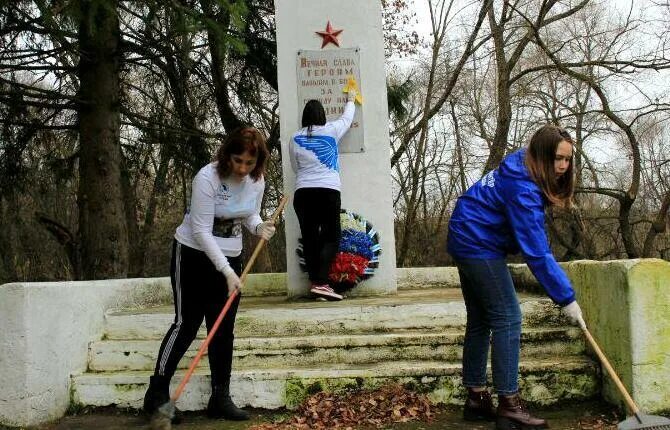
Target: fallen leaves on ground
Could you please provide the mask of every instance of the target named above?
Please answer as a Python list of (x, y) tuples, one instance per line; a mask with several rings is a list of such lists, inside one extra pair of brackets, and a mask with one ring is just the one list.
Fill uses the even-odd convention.
[(603, 415), (584, 418), (579, 419), (579, 430), (617, 430), (617, 421), (616, 417), (607, 417)]
[(322, 392), (314, 395), (305, 400), (298, 408), (294, 416), (284, 422), (263, 424), (252, 427), (250, 430), (323, 429), (336, 429), (351, 430), (355, 428), (367, 426), (377, 427), (381, 425), (396, 422), (405, 422), (415, 420), (430, 421), (434, 416), (430, 402), (426, 396), (412, 392), (399, 385), (389, 385), (373, 391), (365, 390), (340, 394), (335, 394)]

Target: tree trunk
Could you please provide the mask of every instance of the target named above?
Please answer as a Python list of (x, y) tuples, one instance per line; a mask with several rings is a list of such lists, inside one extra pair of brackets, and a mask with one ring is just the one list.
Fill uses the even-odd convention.
[(190, 76), (190, 72), (183, 63), (182, 53), (175, 52), (173, 57), (168, 57), (166, 60), (167, 66), (165, 71), (174, 101), (176, 110), (182, 131), (177, 137), (180, 141), (181, 155), (177, 157), (181, 162), (186, 164), (190, 171), (190, 177), (194, 177), (201, 168), (210, 162), (212, 158), (201, 130), (198, 126), (195, 115), (188, 102), (188, 84)]
[(419, 189), (420, 175), (423, 175), (422, 170), (420, 168), (421, 161), (425, 155), (425, 151), (427, 136), (427, 126), (422, 129), (417, 146), (417, 153), (409, 173), (411, 180), (410, 196), (407, 202), (406, 214), (403, 223), (402, 233), (400, 245), (398, 250), (397, 263), (398, 267), (404, 267), (409, 251), (411, 245), (412, 235), (416, 228), (415, 223), (419, 203), (420, 203)]
[(215, 12), (211, 0), (202, 0), (201, 4), (206, 15), (220, 26), (218, 33), (211, 25), (207, 31), (209, 50), (211, 57), (211, 64), (210, 68), (216, 104), (223, 127), (229, 133), (234, 129), (243, 125), (242, 121), (238, 118), (233, 109), (231, 103), (229, 96), (228, 81), (225, 70), (226, 62), (226, 54), (227, 50), (226, 43), (223, 39), (222, 33), (228, 30), (230, 17), (222, 12)]
[(154, 230), (155, 218), (158, 211), (158, 206), (159, 198), (165, 195), (168, 190), (167, 179), (170, 161), (172, 159), (169, 143), (163, 141), (161, 144), (159, 166), (155, 176), (151, 193), (147, 205), (145, 216), (144, 225), (142, 229), (138, 248), (142, 250), (141, 261), (138, 262), (142, 276), (145, 276), (145, 267), (146, 261), (145, 259), (146, 251), (149, 247), (150, 240)]
[(506, 151), (509, 131), (512, 118), (509, 83), (507, 74), (498, 74), (497, 96), (497, 124), (492, 144), (490, 150), (483, 172), (484, 174), (498, 167), (504, 156)]
[(656, 236), (665, 232), (667, 228), (667, 219), (670, 208), (670, 191), (665, 196), (658, 213), (647, 233), (644, 244), (642, 255), (642, 257), (649, 258), (654, 257), (655, 253), (654, 244)]
[(78, 204), (79, 208), (79, 233), (81, 244), (83, 278), (88, 279), (118, 278), (127, 276), (128, 264), (128, 237), (121, 180), (121, 157), (119, 135), (120, 122), (119, 75), (121, 53), (119, 49), (120, 35), (116, 0), (86, 1), (80, 3), (79, 43), (81, 52), (79, 68), (80, 89), (79, 124), (80, 147)]
[(463, 157), (462, 140), (459, 125), (458, 119), (455, 108), (455, 103), (452, 99), (450, 102), (450, 111), (454, 127), (455, 143), (455, 158), (457, 162), (458, 170), (458, 178), (460, 186), (460, 190), (459, 194), (464, 194), (467, 190), (467, 185), (465, 175), (465, 169)]
[(121, 169), (121, 182), (124, 201), (124, 207), (126, 223), (128, 234), (129, 249), (128, 254), (129, 261), (128, 266), (127, 276), (132, 278), (143, 277), (143, 263), (145, 252), (141, 245), (140, 239), (141, 235), (137, 211), (138, 205), (136, 192), (131, 181), (131, 173), (128, 169), (126, 160), (122, 158)]
[(619, 200), (620, 205), (619, 212), (619, 226), (624, 247), (628, 258), (633, 259), (640, 257), (639, 253), (635, 244), (634, 235), (630, 219), (631, 208), (635, 200), (628, 197)]
[(511, 67), (509, 64), (505, 50), (504, 29), (504, 11), (501, 20), (501, 24), (496, 23), (494, 15), (495, 13), (494, 9), (490, 9), (488, 13), (490, 26), (493, 39), (496, 65), (497, 86), (496, 97), (497, 105), (496, 124), (496, 128), (492, 144), (490, 150), (482, 175), (498, 167), (505, 154), (512, 115), (511, 108), (510, 79)]
[(8, 193), (0, 197), (0, 215), (4, 221), (11, 221), (5, 225), (5, 228), (0, 229), (0, 245), (2, 252), (0, 255), (0, 283), (19, 281), (16, 263), (18, 252), (16, 244), (18, 243), (17, 225), (18, 225), (17, 215), (19, 207), (16, 197), (11, 190)]

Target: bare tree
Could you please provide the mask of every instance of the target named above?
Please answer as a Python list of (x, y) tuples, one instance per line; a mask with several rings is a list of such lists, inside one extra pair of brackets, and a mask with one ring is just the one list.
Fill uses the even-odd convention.
[(478, 38), (479, 31), (488, 11), (492, 6), (494, 0), (485, 0), (480, 7), (475, 24), (468, 36), (465, 46), (457, 63), (442, 72), (449, 76), (440, 86), (436, 85), (435, 67), (442, 56), (443, 44), (446, 40), (447, 26), (450, 20), (453, 5), (453, 1), (442, 0), (434, 2), (429, 0), (429, 7), (431, 15), (431, 25), (433, 37), (431, 45), (431, 68), (433, 75), (429, 77), (425, 95), (424, 109), (415, 116), (410, 117), (407, 124), (403, 124), (400, 144), (394, 149), (391, 159), (391, 166), (395, 165), (411, 143), (419, 135), (418, 142), (422, 141), (421, 133), (425, 134), (425, 130), (429, 121), (441, 110), (443, 105), (447, 102), (455, 87), (461, 72), (470, 56), (485, 42), (486, 38)]
[(535, 33), (533, 29), (540, 29), (548, 25), (567, 18), (573, 15), (587, 4), (590, 0), (584, 0), (561, 12), (549, 15), (552, 10), (557, 4), (559, 0), (542, 0), (529, 27), (518, 21), (517, 13), (518, 9), (532, 9), (538, 2), (534, 1), (526, 2), (518, 0), (510, 2), (504, 1), (500, 11), (500, 17), (496, 18), (496, 12), (493, 7), (488, 10), (489, 25), (491, 30), (496, 62), (496, 94), (497, 115), (496, 128), (490, 149), (488, 158), (484, 167), (484, 174), (498, 166), (506, 151), (512, 115), (511, 102), (511, 87), (517, 78), (513, 73)]

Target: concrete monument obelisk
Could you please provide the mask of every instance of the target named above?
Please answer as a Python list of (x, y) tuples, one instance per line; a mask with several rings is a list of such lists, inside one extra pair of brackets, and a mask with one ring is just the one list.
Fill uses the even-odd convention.
[[(382, 28), (381, 5), (380, 0), (275, 0), (277, 38), (279, 97), (284, 183), (286, 195), (294, 196), (295, 176), (291, 168), (288, 150), (292, 135), (300, 127), (302, 109), (309, 99), (319, 99), (324, 106), (329, 121), (341, 115), (346, 98), (342, 91), (348, 77), (354, 76), (364, 100), (363, 105), (358, 105), (352, 127), (340, 143), (341, 207), (367, 218), (378, 233), (382, 250), (374, 276), (360, 283), (349, 295), (376, 295), (396, 293), (395, 246), (392, 203), (387, 101)], [(291, 207), (286, 213), (288, 297), (296, 297), (308, 295), (309, 283), (306, 275), (300, 268), (296, 252), (300, 231), (295, 213)]]

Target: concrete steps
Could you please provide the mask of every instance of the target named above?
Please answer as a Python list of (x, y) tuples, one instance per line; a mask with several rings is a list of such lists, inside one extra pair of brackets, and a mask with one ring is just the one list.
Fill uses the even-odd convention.
[[(463, 330), (453, 330), (434, 332), (414, 331), (398, 333), (364, 334), (324, 336), (282, 337), (266, 338), (258, 337), (238, 338), (235, 343), (234, 363), (235, 369), (268, 368), (285, 368), (293, 366), (309, 366), (327, 363), (366, 364), (380, 361), (417, 360), (460, 361), (464, 334)], [(89, 358), (89, 370), (96, 372), (127, 370), (154, 370), (156, 355), (160, 345), (160, 340), (107, 340), (91, 343)], [(527, 358), (543, 357), (552, 354), (568, 356), (583, 354), (586, 349), (579, 329), (567, 328), (532, 328), (522, 333), (522, 357)], [(200, 342), (194, 342), (177, 368), (186, 369), (197, 352)], [(201, 360), (200, 367), (207, 367), (207, 360)]]
[[(354, 298), (339, 302), (288, 302), (283, 296), (243, 297), (237, 317), (233, 382), (231, 388), (233, 396), (240, 405), (266, 408), (293, 407), (309, 394), (321, 389), (328, 390), (356, 387), (372, 387), (392, 381), (410, 384), (439, 402), (456, 403), (461, 402), (460, 375), (465, 309), (459, 289), (449, 288), (401, 290), (396, 296)], [(73, 376), (72, 399), (75, 404), (96, 406), (115, 405), (138, 409), (154, 364), (160, 341), (173, 319), (172, 306), (135, 310), (115, 310), (107, 313), (104, 338), (90, 343), (88, 372)], [(522, 339), (521, 388), (533, 402), (549, 404), (565, 399), (584, 399), (599, 393), (599, 367), (585, 355), (585, 345), (579, 330), (569, 326), (549, 299), (520, 294), (524, 328)], [(210, 391), (207, 360), (203, 360), (178, 405), (185, 410), (204, 409)], [(188, 365), (200, 343), (196, 341), (180, 364), (181, 373)], [(181, 378), (175, 376), (173, 389)]]
[[(278, 369), (234, 370), (231, 385), (232, 396), (238, 405), (272, 409), (283, 407), (295, 407), (309, 394), (323, 390), (334, 390), (352, 388), (371, 388), (392, 382), (407, 384), (429, 395), (433, 401), (453, 404), (462, 402), (460, 387), (460, 363), (435, 361), (394, 361), (360, 365), (333, 364), (325, 366)], [(592, 360), (582, 356), (522, 361), (520, 368), (520, 386), (536, 403), (553, 404), (563, 400), (583, 399), (596, 396), (599, 392), (598, 368)], [(88, 373), (74, 377), (73, 401), (77, 404), (96, 406), (115, 405), (119, 407), (140, 408), (151, 371), (127, 371), (120, 372)], [(208, 369), (197, 369), (176, 405), (183, 410), (204, 410), (210, 392)], [(171, 390), (175, 389), (181, 379), (181, 370), (173, 380)]]
[[(283, 297), (243, 297), (237, 317), (235, 330), (237, 338), (246, 337), (302, 336), (332, 334), (380, 333), (398, 330), (424, 330), (431, 331), (456, 327), (463, 328), (466, 320), (466, 312), (461, 293), (458, 289), (405, 290), (394, 296), (349, 299), (339, 302), (319, 302), (309, 301), (289, 302)], [(112, 311), (106, 315), (106, 339), (162, 339), (174, 316), (172, 306), (136, 310)], [(555, 327), (564, 326), (566, 322), (549, 299), (522, 295), (520, 298), (524, 327), (540, 326)], [(199, 334), (204, 338), (204, 326)]]

